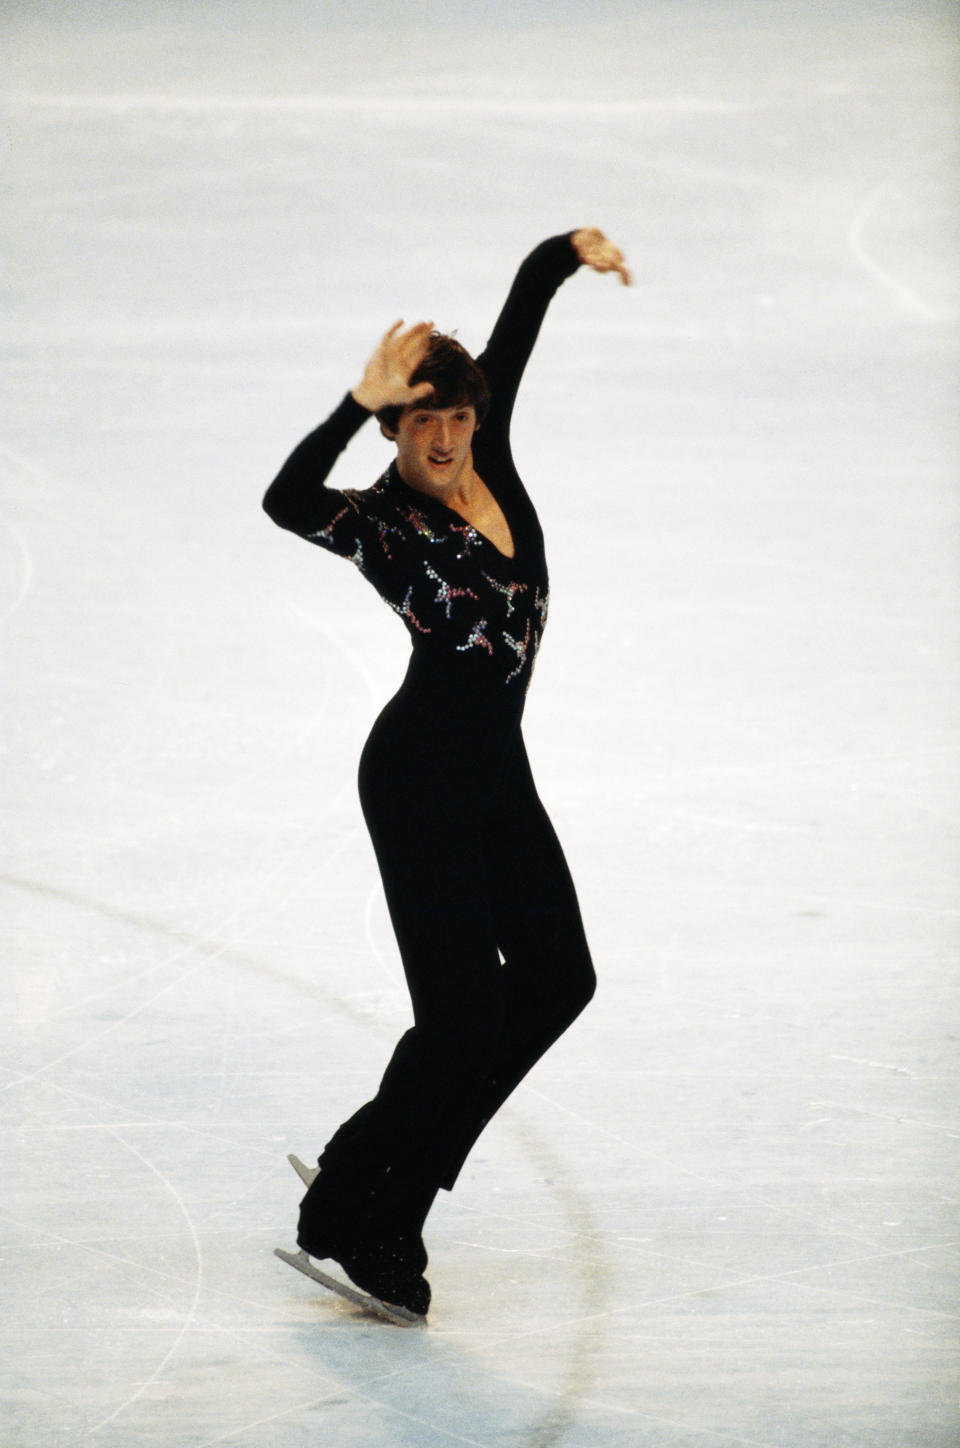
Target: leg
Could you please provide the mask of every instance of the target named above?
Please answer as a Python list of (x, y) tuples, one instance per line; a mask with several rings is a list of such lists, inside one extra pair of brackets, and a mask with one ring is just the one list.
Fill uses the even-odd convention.
[(442, 1184), (449, 1187), (483, 1128), (531, 1068), (588, 1004), (597, 984), (572, 879), (557, 837), (535, 788), (522, 740), (518, 739), (485, 824), (484, 858), (497, 939), (505, 958), (503, 1027), (474, 1115), (464, 1119), (457, 1154)]
[(401, 1039), (386, 1070), (377, 1095), (340, 1128), (324, 1152), (325, 1163), (349, 1163), (353, 1169), (377, 1173), (394, 1167), (406, 1180), (436, 1185), (450, 1155), (450, 1134), (482, 1089), (502, 1031), (505, 994), (485, 876), (483, 833), (476, 782), (462, 762), (457, 767), (433, 759), (429, 774), (424, 759), (412, 770), (409, 757), (398, 759), (391, 737), (381, 741), (375, 728), (361, 765), (361, 799), (376, 854), (412, 1000), (415, 1024)]
[(422, 1276), (427, 1260), (421, 1236), (424, 1221), (456, 1147), (463, 1115), (473, 1116), (503, 1028), (504, 983), (486, 891), (480, 815), (476, 805), (475, 782), (435, 770), (432, 778), (385, 750), (366, 750), (361, 770), (361, 798), (377, 857), (412, 999), (415, 1020), (394, 1051), (376, 1096), (341, 1126), (322, 1153), (321, 1170), (301, 1204), (297, 1243), (312, 1256), (333, 1256), (363, 1289), (422, 1313), (429, 1301), (429, 1287)]

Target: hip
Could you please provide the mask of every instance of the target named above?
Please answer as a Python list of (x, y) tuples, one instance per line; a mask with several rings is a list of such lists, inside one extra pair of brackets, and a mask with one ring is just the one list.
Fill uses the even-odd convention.
[(504, 706), (503, 701), (411, 687), (408, 680), (382, 709), (365, 741), (359, 763), (359, 786), (364, 808), (389, 798), (395, 807), (403, 800), (411, 810), (425, 809), (428, 796), (436, 802), (439, 793), (453, 809), (483, 808), (499, 791), (505, 774), (515, 772), (519, 759), (527, 769), (521, 726), (522, 710)]

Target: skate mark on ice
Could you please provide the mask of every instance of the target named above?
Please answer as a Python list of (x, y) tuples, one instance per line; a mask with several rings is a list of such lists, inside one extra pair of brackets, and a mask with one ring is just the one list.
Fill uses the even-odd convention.
[[(198, 955), (185, 970), (110, 1025), (47, 1062), (4, 1083), (6, 1089), (32, 1082), (66, 1061), (90, 1049), (117, 1032), (212, 961), (217, 959), (276, 979), (323, 1002), (326, 1008), (346, 1016), (355, 1024), (364, 1024), (363, 1016), (342, 997), (324, 991), (241, 951), (233, 941), (219, 940), (219, 933), (251, 908), (249, 897), (202, 935), (196, 935), (160, 921), (123, 910), (67, 890), (10, 875), (2, 875), (0, 885), (52, 898), (147, 932), (180, 942), (182, 946), (138, 973), (130, 975), (61, 1009), (54, 1018), (69, 1018), (83, 1006), (112, 995), (138, 981), (145, 980), (188, 957)], [(270, 905), (245, 925), (238, 938), (282, 911), (287, 898), (270, 893)], [(322, 863), (327, 864), (349, 847), (359, 833), (359, 827), (346, 832)], [(261, 894), (269, 893), (265, 885)]]
[[(372, 1392), (354, 1388), (349, 1390), (361, 1402), (384, 1409), (388, 1414), (431, 1433), (431, 1445), (437, 1441), (434, 1435), (440, 1435), (451, 1444), (469, 1448), (496, 1448), (496, 1444), (467, 1437), (401, 1408), (394, 1404), (376, 1396)], [(244, 1435), (260, 1427), (280, 1423), (296, 1414), (332, 1404), (339, 1405), (343, 1403), (343, 1389), (338, 1388), (310, 1402), (295, 1405), (277, 1414), (262, 1418), (234, 1427), (216, 1437), (205, 1440), (195, 1448), (214, 1448), (226, 1442), (235, 1443)], [(380, 1442), (393, 1441), (385, 1437)]]
[[(612, 1308), (601, 1316), (612, 1319), (628, 1314), (647, 1312), (650, 1308), (692, 1301), (731, 1292), (740, 1292), (743, 1288), (778, 1283), (794, 1287), (800, 1292), (810, 1292), (854, 1303), (864, 1303), (900, 1312), (908, 1312), (923, 1318), (933, 1317), (949, 1321), (960, 1321), (960, 1313), (941, 1308), (908, 1305), (897, 1299), (879, 1298), (845, 1288), (835, 1288), (812, 1282), (795, 1282), (796, 1278), (832, 1271), (838, 1267), (855, 1266), (876, 1262), (900, 1261), (906, 1258), (919, 1258), (928, 1253), (955, 1250), (960, 1244), (959, 1240), (949, 1239), (942, 1242), (924, 1244), (920, 1246), (844, 1257), (830, 1257), (822, 1261), (772, 1273), (734, 1274), (731, 1269), (715, 1268), (719, 1272), (730, 1272), (729, 1280), (674, 1293), (642, 1298)], [(588, 1319), (564, 1318), (555, 1323), (555, 1329), (567, 1329), (584, 1321), (593, 1323), (602, 1320), (598, 1317)], [(694, 1265), (711, 1266), (689, 1257), (671, 1257), (667, 1254), (649, 1253), (648, 1255)], [(545, 1335), (545, 1329), (538, 1328), (510, 1336), (512, 1341)], [(645, 1334), (633, 1334), (641, 1339)]]
[[(379, 687), (364, 659), (334, 630), (315, 614), (298, 603), (291, 601), (289, 606), (293, 614), (317, 632), (335, 651), (339, 652), (363, 684), (369, 702), (373, 708), (378, 709), (383, 701), (384, 690)], [(364, 934), (372, 955), (392, 984), (399, 987), (403, 985), (402, 976), (391, 968), (375, 940), (372, 925), (372, 913), (375, 905), (382, 894), (382, 888), (377, 882), (370, 887), (364, 910)]]
[[(235, 1444), (256, 1430), (279, 1425), (290, 1419), (296, 1419), (302, 1414), (308, 1414), (326, 1406), (342, 1402), (343, 1392), (339, 1387), (322, 1396), (294, 1404), (277, 1413), (247, 1421), (233, 1426), (215, 1437), (203, 1439), (195, 1448), (214, 1448), (223, 1443)], [(272, 1436), (270, 1442), (278, 1443), (283, 1440)]]
[[(63, 510), (53, 499), (54, 495), (75, 500), (78, 494), (76, 481), (46, 468), (4, 444), (0, 443), (0, 455), (23, 474), (41, 484), (44, 489), (44, 495), (29, 494), (23, 498), (24, 505), (55, 522), (63, 522)], [(86, 518), (75, 510), (70, 511), (70, 531), (75, 538), (81, 535), (91, 540), (98, 549), (122, 561), (125, 555), (122, 548), (115, 540), (105, 537), (100, 517)]]
[[(830, 1056), (831, 1060), (863, 1066), (872, 1069), (882, 1070), (907, 1076), (916, 1079), (916, 1073), (907, 1067), (894, 1064), (875, 1061), (870, 1059), (835, 1054)], [(814, 1103), (819, 1106), (824, 1103)], [(831, 1118), (824, 1118), (825, 1121)]]
[[(548, 1182), (567, 1219), (567, 1234), (574, 1247), (572, 1266), (582, 1307), (588, 1311), (568, 1325), (555, 1386), (544, 1390), (556, 1399), (555, 1404), (540, 1414), (521, 1439), (526, 1448), (551, 1448), (574, 1428), (587, 1395), (596, 1384), (605, 1344), (596, 1326), (610, 1321), (609, 1306), (613, 1277), (603, 1249), (605, 1241), (594, 1220), (591, 1204), (564, 1158), (547, 1144), (537, 1128), (522, 1119), (511, 1116), (506, 1123), (520, 1142), (524, 1154)], [(588, 1241), (592, 1249), (589, 1254), (579, 1249)], [(536, 1336), (551, 1330), (543, 1327), (529, 1336)]]
[(906, 309), (931, 321), (948, 321), (949, 317), (947, 312), (930, 304), (915, 290), (901, 282), (870, 255), (863, 244), (863, 235), (868, 225), (884, 202), (892, 196), (898, 184), (913, 175), (920, 169), (919, 165), (889, 178), (867, 194), (849, 225), (846, 238), (850, 252), (865, 271), (896, 297)]
[[(643, 1160), (658, 1162), (683, 1176), (710, 1186), (731, 1190), (782, 1219), (820, 1225), (825, 1231), (840, 1241), (864, 1242), (863, 1233), (824, 1226), (816, 1213), (769, 1200), (758, 1191), (745, 1188), (732, 1177), (718, 1177), (695, 1171), (672, 1158), (645, 1148), (637, 1141), (618, 1133), (587, 1117), (524, 1082), (520, 1089), (525, 1093), (529, 1093), (590, 1130), (628, 1148)], [(818, 1101), (810, 1103), (812, 1107), (833, 1106), (837, 1103)], [(878, 1240), (874, 1237), (873, 1244), (878, 1246)]]
[[(4, 1220), (27, 1231), (39, 1232), (43, 1244), (56, 1244), (126, 1270), (134, 1266), (138, 1272), (158, 1279), (158, 1285), (150, 1287), (141, 1284), (141, 1290), (155, 1294), (162, 1302), (169, 1304), (169, 1285), (192, 1286), (192, 1280), (154, 1266), (148, 1262), (133, 1263), (129, 1255), (111, 1251), (83, 1239), (67, 1237), (47, 1229), (38, 1229), (34, 1223), (20, 1219), (4, 1210)], [(265, 1424), (279, 1422), (311, 1409), (343, 1401), (344, 1389), (338, 1385), (319, 1396), (254, 1421), (235, 1425), (213, 1438), (204, 1440), (197, 1448), (211, 1448), (226, 1441), (235, 1442), (242, 1434)], [(207, 1332), (237, 1339), (250, 1349), (250, 1333), (199, 1313), (194, 1314), (193, 1325)], [(211, 1296), (255, 1310), (263, 1306), (259, 1300), (226, 1291), (205, 1281), (204, 1290)], [(361, 1385), (349, 1389), (357, 1398), (419, 1423), (423, 1422), (390, 1403), (376, 1397)], [(255, 1346), (262, 1357), (281, 1366), (289, 1365), (289, 1354), (258, 1341)], [(473, 1448), (491, 1448), (490, 1444), (482, 1444), (431, 1424), (423, 1424), (435, 1431), (441, 1432), (453, 1442)], [(317, 1376), (324, 1385), (330, 1382), (329, 1373), (302, 1363), (303, 1372)], [(404, 1367), (387, 1374), (377, 1371), (368, 1380), (374, 1384), (385, 1377), (400, 1376), (412, 1369)], [(95, 1431), (97, 1427), (83, 1430), (86, 1435)], [(125, 1406), (129, 1406), (136, 1398), (131, 1398)], [(103, 1419), (101, 1426), (111, 1419)]]
[[(712, 1424), (702, 1425), (649, 1413), (617, 1403), (586, 1396), (583, 1400), (583, 1407), (608, 1413), (612, 1415), (639, 1421), (646, 1425), (657, 1425), (683, 1434), (686, 1441), (688, 1435), (703, 1436), (711, 1446), (715, 1443), (729, 1444), (734, 1448), (774, 1448), (769, 1437), (759, 1440), (742, 1436), (717, 1429)], [(547, 1443), (537, 1440), (530, 1443), (526, 1448), (548, 1448)], [(551, 1445), (556, 1439), (550, 1439)]]
[(109, 1129), (116, 1140), (154, 1174), (173, 1199), (182, 1215), (190, 1236), (195, 1256), (196, 1268), (192, 1303), (173, 1342), (153, 1371), (134, 1392), (110, 1413), (85, 1431), (91, 1436), (115, 1420), (141, 1397), (162, 1374), (196, 1319), (203, 1283), (203, 1259), (199, 1239), (192, 1219), (183, 1199), (173, 1184), (150, 1159), (125, 1139), (119, 1130)]
[(359, 677), (365, 687), (369, 701), (376, 709), (384, 702), (383, 690), (379, 688), (365, 661), (336, 631), (332, 630), (316, 615), (298, 603), (291, 600), (289, 606), (292, 613), (319, 633), (333, 649), (339, 652)]
[(0, 525), (9, 535), (12, 540), (18, 556), (20, 578), (11, 601), (0, 614), (0, 625), (5, 625), (22, 606), (32, 587), (34, 576), (34, 566), (32, 553), (26, 536), (20, 528), (4, 515), (0, 513)]
[[(953, 1139), (960, 1139), (960, 1122), (949, 1122), (927, 1121), (902, 1115), (877, 1111), (851, 1103), (846, 1103), (822, 1099), (811, 1102), (812, 1108), (828, 1108), (834, 1111), (856, 1116), (864, 1116), (877, 1120), (920, 1128), (924, 1131), (941, 1132)], [(874, 1065), (878, 1063), (867, 1062), (862, 1064)]]

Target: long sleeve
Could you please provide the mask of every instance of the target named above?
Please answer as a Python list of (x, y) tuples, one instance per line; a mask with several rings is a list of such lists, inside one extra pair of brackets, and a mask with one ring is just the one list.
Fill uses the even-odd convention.
[[(348, 556), (361, 539), (362, 521), (350, 496), (339, 490), (325, 487), (325, 481), (339, 456), (371, 414), (348, 393), (331, 415), (296, 447), (267, 491), (263, 501), (264, 510), (278, 525)], [(349, 523), (337, 528), (335, 542), (331, 533), (333, 526), (345, 513), (356, 520), (356, 528), (352, 530)]]
[(549, 303), (562, 283), (576, 272), (580, 264), (571, 242), (571, 232), (541, 242), (527, 257), (521, 265), (483, 353), (477, 359), (490, 387), (492, 399), (491, 417), (506, 433), (521, 378), (534, 346)]

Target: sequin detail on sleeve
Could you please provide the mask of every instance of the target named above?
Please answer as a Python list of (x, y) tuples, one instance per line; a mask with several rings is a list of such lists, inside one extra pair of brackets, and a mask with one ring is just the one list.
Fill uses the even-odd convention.
[(306, 534), (307, 540), (329, 547), (334, 548), (334, 531), (337, 525), (350, 511), (349, 506), (345, 506), (337, 513), (323, 529)]

